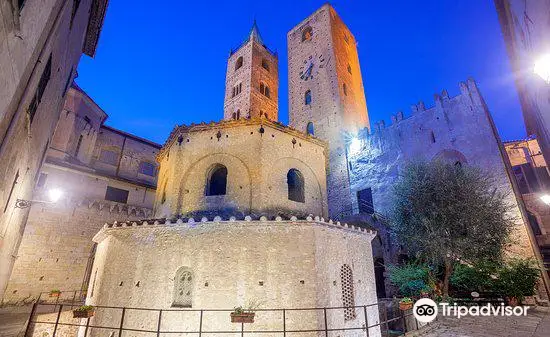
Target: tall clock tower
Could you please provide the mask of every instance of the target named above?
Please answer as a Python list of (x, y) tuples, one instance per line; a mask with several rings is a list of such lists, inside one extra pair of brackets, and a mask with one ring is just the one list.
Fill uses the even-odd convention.
[(295, 27), (287, 34), (289, 73), (289, 95), (290, 125), (299, 130), (313, 134), (329, 143), (329, 171), (327, 175), (329, 211), (330, 216), (337, 218), (351, 213), (352, 207), (348, 168), (346, 157), (347, 153), (346, 144), (358, 130), (369, 126), (366, 103), (355, 38), (331, 5), (325, 4)]
[(276, 53), (272, 51), (264, 44), (255, 20), (247, 38), (237, 49), (231, 51), (227, 64), (224, 106), (224, 119), (231, 119), (254, 118), (262, 116), (274, 121), (278, 120), (278, 58)]

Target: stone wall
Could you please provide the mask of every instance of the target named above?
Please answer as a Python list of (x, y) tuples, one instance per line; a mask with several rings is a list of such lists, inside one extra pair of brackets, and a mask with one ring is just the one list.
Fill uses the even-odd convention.
[[(238, 110), (240, 113), (240, 118), (259, 118), (262, 112), (266, 118), (274, 121), (278, 121), (278, 60), (277, 55), (268, 50), (258, 39), (257, 35), (251, 35), (247, 41), (235, 51), (231, 53), (227, 63), (224, 106), (224, 119), (229, 120), (234, 118), (233, 116)], [(263, 83), (269, 87), (270, 97), (267, 97), (260, 92), (260, 83)], [(233, 88), (241, 84), (241, 92), (233, 97)], [(239, 69), (236, 69), (236, 62), (241, 56), (243, 60), (242, 65)], [(268, 69), (262, 68), (262, 61), (267, 63)]]
[[(176, 271), (181, 267), (187, 267), (191, 271), (192, 285), (190, 289), (191, 309), (231, 309), (236, 306), (246, 306), (251, 300), (259, 301), (260, 309), (331, 307), (343, 307), (341, 269), (345, 263), (352, 268), (355, 306), (376, 303), (370, 242), (375, 235), (373, 232), (317, 218), (268, 221), (264, 218), (239, 220), (216, 217), (213, 221), (206, 219), (197, 223), (186, 220), (139, 223), (128, 222), (106, 226), (94, 239), (98, 245), (87, 301), (90, 305), (141, 307), (164, 309), (172, 309)], [(320, 329), (324, 327), (322, 311), (289, 312), (287, 327)], [(198, 328), (198, 317), (189, 313), (185, 316), (169, 311), (163, 318), (163, 328), (175, 330), (179, 327)], [(344, 321), (343, 309), (328, 310), (327, 318), (331, 327), (360, 326), (364, 321), (362, 307), (352, 320)], [(206, 313), (204, 329), (231, 329), (228, 312)], [(281, 329), (280, 312), (258, 313), (254, 329)], [(151, 324), (146, 312), (125, 319), (125, 325), (146, 328)], [(115, 313), (94, 316), (94, 324), (108, 324), (117, 319)], [(378, 323), (378, 311), (368, 308), (368, 320), (371, 325)], [(371, 336), (377, 336), (377, 329), (370, 329)]]
[[(118, 177), (132, 181), (155, 186), (158, 173), (157, 163), (155, 157), (160, 149), (160, 145), (113, 128), (103, 125), (100, 130), (98, 136), (93, 152), (91, 163), (92, 167), (99, 172), (112, 176)], [(114, 163), (105, 162), (101, 160), (101, 152), (104, 150), (112, 151), (117, 154), (117, 161)], [(139, 170), (142, 163), (147, 163), (155, 167), (152, 175), (146, 174)]]
[[(2, 297), (8, 281), (28, 214), (27, 210), (13, 207), (16, 199), (31, 199), (32, 192), (45, 152), (59, 116), (67, 87), (75, 74), (87, 33), (97, 35), (102, 23), (104, 11), (99, 17), (92, 18), (98, 25), (88, 29), (90, 15), (94, 16), (99, 13), (93, 10), (91, 15), (92, 0), (83, 0), (79, 2), (79, 7), (73, 12), (73, 1), (59, 0), (26, 0), (20, 9), (17, 1), (1, 1), (0, 6), (0, 156), (0, 174), (3, 178), (0, 182), (0, 297)], [(32, 120), (29, 111), (33, 98), (37, 97), (39, 82), (46, 83), (47, 66), (51, 56), (51, 73), (41, 96)], [(94, 1), (95, 8), (106, 5), (106, 1)], [(95, 52), (95, 45), (91, 45), (89, 52)]]
[[(353, 35), (330, 5), (326, 4), (319, 9), (288, 32), (287, 36), (289, 64), (288, 74), (289, 82), (289, 94), (290, 126), (305, 132), (309, 123), (313, 123), (315, 135), (329, 143), (329, 170), (327, 180), (328, 185), (329, 213), (332, 217), (338, 217), (351, 212), (349, 181), (347, 169), (345, 144), (348, 137), (359, 129), (369, 126), (365, 97), (355, 41)], [(311, 59), (313, 63), (312, 78), (303, 79), (302, 74)], [(303, 34), (306, 29), (312, 29), (312, 39), (303, 41)], [(311, 93), (311, 103), (306, 105), (305, 94), (308, 89)]]
[(549, 53), (547, 14), (550, 10), (550, 2), (546, 1), (494, 0), (511, 64), (526, 127), (528, 135), (536, 135), (546, 159), (550, 157), (550, 94), (546, 80), (533, 72), (534, 63)]
[(60, 161), (74, 161), (89, 165), (91, 161), (98, 135), (101, 127), (107, 116), (107, 115), (88, 95), (73, 82), (66, 95), (65, 101), (46, 157)]
[[(93, 236), (100, 230), (105, 222), (127, 219), (142, 219), (152, 216), (151, 208), (154, 198), (155, 190), (150, 188), (112, 179), (106, 177), (69, 169), (52, 164), (46, 164), (41, 172), (48, 177), (43, 187), (37, 189), (35, 195), (36, 199), (45, 199), (45, 192), (52, 187), (60, 188), (65, 191), (64, 199), (55, 204), (35, 204), (31, 208), (24, 234), (4, 298), (4, 302), (10, 303), (27, 302), (37, 298), (41, 292), (48, 292), (54, 289), (65, 291), (85, 290), (94, 252)], [(105, 192), (107, 186), (129, 190), (128, 205), (104, 200)]]
[[(94, 251), (92, 238), (106, 221), (114, 221), (123, 218), (142, 219), (151, 216), (156, 184), (156, 165), (155, 155), (159, 152), (160, 145), (103, 125), (107, 115), (85, 92), (74, 83), (68, 92), (66, 101), (56, 128), (33, 194), (33, 200), (48, 200), (47, 192), (54, 188), (63, 191), (62, 199), (56, 204), (35, 203), (31, 208), (4, 301), (13, 303), (33, 300), (41, 293), (56, 289), (66, 291), (83, 290), (87, 284)], [(127, 200), (116, 202), (106, 193), (111, 187), (128, 193)], [(102, 149), (111, 149), (116, 156), (113, 163), (103, 163), (101, 153)], [(154, 169), (151, 175), (140, 173), (141, 162), (150, 163)]]
[[(160, 167), (159, 184), (159, 192), (156, 199), (156, 217), (164, 217), (202, 211), (222, 211), (239, 212), (243, 214), (266, 212), (277, 213), (327, 214), (326, 191), (326, 148), (323, 142), (302, 133), (264, 119), (250, 119), (252, 120), (230, 121), (176, 128), (159, 156)], [(211, 170), (217, 163), (227, 167), (227, 191), (225, 195), (205, 195), (207, 183)], [(288, 199), (287, 174), (291, 168), (299, 169), (304, 179), (304, 202), (293, 201)]]
[(533, 251), (529, 237), (527, 223), (522, 212), (512, 184), (509, 162), (489, 112), (474, 81), (469, 79), (466, 83), (460, 83), (460, 94), (450, 98), (446, 91), (435, 95), (435, 106), (427, 109), (422, 102), (412, 107), (413, 112), (410, 117), (403, 119), (403, 114), (399, 113), (392, 117), (393, 124), (387, 127), (383, 122), (377, 123), (370, 135), (365, 129), (360, 136), (361, 148), (356, 154), (350, 154), (349, 161), (351, 185), (354, 196), (353, 201), (358, 211), (356, 192), (366, 188), (371, 188), (375, 212), (389, 213), (392, 205), (392, 188), (402, 167), (411, 161), (441, 159), (464, 165), (473, 165), (493, 173), (498, 181), (498, 187), (509, 194), (507, 201), (513, 208), (512, 214), (518, 218), (517, 226), (512, 236), (513, 242), (508, 249), (523, 256), (533, 256)]

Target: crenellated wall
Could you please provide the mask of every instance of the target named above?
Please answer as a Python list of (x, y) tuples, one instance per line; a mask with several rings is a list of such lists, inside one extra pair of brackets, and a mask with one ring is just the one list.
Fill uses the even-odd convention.
[(487, 107), (475, 82), (471, 79), (460, 83), (460, 94), (450, 97), (445, 89), (441, 94), (434, 94), (434, 106), (427, 108), (422, 101), (411, 107), (412, 114), (406, 118), (401, 111), (391, 117), (392, 123), (387, 126), (384, 121), (375, 123), (370, 133), (366, 130), (361, 131), (359, 135), (361, 147), (358, 152), (349, 154), (349, 171), (355, 212), (358, 212), (357, 192), (371, 187), (374, 210), (384, 214), (389, 214), (392, 203), (392, 188), (401, 170), (409, 161), (443, 159), (456, 164), (477, 166), (494, 173), (501, 189), (509, 193), (508, 202), (513, 206), (513, 213), (519, 220), (513, 239), (517, 245), (509, 246), (512, 251), (528, 256), (533, 254), (526, 226), (516, 198), (510, 178), (510, 168), (503, 146)]

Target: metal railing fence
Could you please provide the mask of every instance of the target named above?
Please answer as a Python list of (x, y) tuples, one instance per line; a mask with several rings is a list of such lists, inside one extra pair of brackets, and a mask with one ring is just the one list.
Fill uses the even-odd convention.
[[(241, 336), (259, 334), (268, 334), (286, 337), (290, 334), (297, 336), (312, 334), (325, 337), (340, 336), (337, 332), (355, 331), (355, 336), (362, 335), (367, 337), (382, 336), (397, 336), (409, 331), (417, 330), (422, 324), (415, 319), (411, 310), (405, 312), (398, 309), (396, 300), (382, 301), (364, 306), (278, 309), (255, 309), (256, 323), (230, 323), (230, 314), (234, 309), (189, 309), (173, 308), (161, 309), (103, 306), (94, 306), (96, 316), (74, 320), (69, 310), (75, 307), (73, 303), (59, 303), (53, 304), (36, 302), (33, 306), (25, 336), (43, 335), (46, 330), (51, 337), (79, 336), (84, 337), (91, 336), (93, 331), (101, 331), (100, 335), (112, 337), (135, 336), (176, 336), (180, 335), (202, 337), (206, 335)], [(175, 330), (171, 328), (176, 320), (166, 318), (174, 314), (179, 315), (186, 314), (196, 316), (194, 324), (187, 323), (184, 329)], [(208, 317), (224, 314), (226, 322), (231, 328), (213, 329)], [(334, 319), (339, 315), (343, 316), (343, 311), (353, 308), (357, 316), (351, 321), (344, 321), (344, 324), (336, 325), (334, 321), (342, 323), (343, 319)], [(373, 312), (378, 314), (378, 319), (372, 323)], [(141, 316), (148, 315), (149, 319), (135, 319)], [(134, 324), (127, 322), (132, 315)], [(309, 317), (311, 322), (303, 321)], [(214, 323), (219, 324), (220, 317)], [(186, 319), (181, 319), (180, 325)], [(139, 328), (134, 322), (139, 322)], [(99, 322), (95, 322), (99, 315)], [(314, 314), (305, 314), (310, 311)], [(304, 327), (296, 327), (297, 324)], [(64, 332), (60, 333), (61, 328)]]

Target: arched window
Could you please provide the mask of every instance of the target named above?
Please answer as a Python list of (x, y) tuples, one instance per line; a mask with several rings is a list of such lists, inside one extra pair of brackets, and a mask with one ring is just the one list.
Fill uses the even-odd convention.
[(261, 84), (260, 82), (260, 92), (264, 95), (269, 98), (270, 96), (270, 90), (268, 86), (262, 82)]
[(236, 119), (236, 115), (235, 111), (232, 115), (232, 117), (235, 121)]
[(304, 191), (304, 180), (303, 176), (299, 170), (295, 169), (290, 169), (287, 174), (288, 195), (288, 199), (294, 201), (303, 203), (305, 202)]
[(344, 95), (348, 96), (347, 95), (347, 87), (346, 83), (343, 83), (343, 89)]
[(314, 124), (311, 122), (310, 121), (307, 125), (307, 134), (312, 135), (314, 135)]
[(310, 105), (311, 103), (312, 98), (311, 97), (311, 90), (307, 90), (305, 93), (305, 105)]
[(311, 27), (309, 26), (303, 30), (302, 37), (302, 42), (311, 40), (313, 35), (313, 32)]
[(174, 287), (173, 300), (172, 307), (185, 307), (189, 308), (192, 307), (192, 302), (193, 280), (192, 273), (190, 269), (186, 267), (182, 267), (177, 270), (174, 280)]
[(349, 74), (353, 74), (352, 73), (351, 65), (349, 63), (347, 66), (347, 70)]
[(216, 164), (211, 170), (209, 175), (208, 180), (206, 191), (206, 196), (224, 195), (226, 194), (227, 180), (227, 176), (228, 172), (226, 167), (220, 164)]
[(235, 71), (242, 67), (243, 65), (243, 58), (242, 56), (238, 58), (235, 65)]
[(237, 110), (236, 114), (236, 118), (237, 120), (240, 119), (240, 110)]
[(266, 70), (269, 71), (269, 65), (267, 60), (266, 59), (262, 59), (262, 64), (261, 62), (262, 67)]
[(349, 265), (345, 264), (341, 268), (340, 272), (342, 291), (342, 298), (344, 310), (344, 317), (345, 321), (352, 320), (356, 318), (354, 294), (353, 274), (351, 269)]

